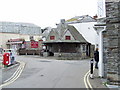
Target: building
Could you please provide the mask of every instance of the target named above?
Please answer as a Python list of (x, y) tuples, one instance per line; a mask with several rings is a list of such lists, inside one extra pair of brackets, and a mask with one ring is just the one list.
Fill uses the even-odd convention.
[(98, 13), (99, 14), (97, 14), (99, 19), (100, 18), (106, 17), (106, 12), (105, 8), (106, 10), (105, 5), (105, 0), (98, 0), (98, 6), (97, 4), (98, 8), (97, 6), (98, 11), (97, 9)]
[(110, 84), (116, 85), (120, 86), (120, 42), (119, 44), (120, 40), (120, 14), (119, 16), (120, 12), (120, 0), (106, 0), (106, 32), (105, 32), (103, 37), (104, 39), (104, 58), (105, 56), (104, 60), (106, 61), (107, 65), (107, 82)]
[(94, 29), (93, 27), (96, 23), (97, 25), (97, 21), (96, 18), (94, 18), (88, 15), (85, 15), (81, 16), (77, 16), (70, 19), (65, 22), (69, 24), (69, 25), (73, 25), (78, 31), (78, 32), (82, 34), (82, 35), (86, 40), (88, 42), (92, 44), (93, 45), (95, 45), (95, 48), (97, 48), (98, 46), (99, 41), (98, 43), (99, 37), (97, 33)]
[(64, 22), (64, 20), (61, 20), (61, 23), (57, 25), (57, 28), (55, 28), (51, 29), (51, 30), (47, 38), (46, 37), (46, 41), (42, 42), (46, 45), (46, 49), (49, 50), (49, 51), (54, 53), (54, 56), (63, 57), (68, 57), (66, 58), (70, 57), (69, 60), (70, 58), (73, 59), (73, 57), (76, 59), (75, 57), (79, 57), (79, 59), (82, 58), (86, 58), (91, 56), (91, 52), (93, 51), (92, 48), (91, 44), (86, 41), (83, 37), (77, 30), (74, 26), (69, 25)]
[(99, 72), (99, 76), (102, 77), (106, 78), (107, 80), (107, 84), (111, 85), (115, 85), (120, 86), (120, 42), (119, 44), (120, 38), (119, 39), (120, 31), (120, 15), (119, 17), (120, 9), (120, 0), (107, 0), (103, 3), (105, 3), (106, 13), (105, 18), (101, 18), (97, 19), (99, 20), (98, 24), (95, 25), (95, 28), (99, 34), (100, 41), (99, 44), (100, 52), (99, 50), (100, 54), (99, 60), (100, 58), (99, 66), (100, 64)]
[(70, 19), (66, 20), (66, 23), (69, 24), (73, 24), (76, 23), (74, 24), (79, 23), (92, 22), (96, 22), (95, 18), (90, 17), (92, 16), (86, 15), (82, 15), (84, 16), (76, 16)]
[(7, 48), (11, 48), (16, 50), (21, 47), (22, 47), (23, 40), (24, 41), (30, 41), (30, 37), (31, 37), (35, 38), (33, 39), (38, 41), (40, 39), (41, 33), (41, 28), (38, 26), (33, 24), (27, 23), (23, 23), (7, 22), (0, 22), (0, 48), (7, 49)]

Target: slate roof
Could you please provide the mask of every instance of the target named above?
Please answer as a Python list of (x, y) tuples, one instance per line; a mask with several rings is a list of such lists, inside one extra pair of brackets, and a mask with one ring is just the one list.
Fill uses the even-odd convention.
[[(42, 42), (45, 43), (61, 43), (65, 42), (70, 43), (87, 43), (87, 42), (83, 37), (77, 30), (74, 26), (68, 25), (67, 24), (66, 30), (64, 27), (63, 31), (64, 29), (64, 33), (60, 36), (60, 32), (58, 31), (61, 31), (57, 29), (59, 28), (53, 29), (52, 29), (47, 38), (46, 41)], [(76, 40), (68, 40), (62, 39), (66, 32), (67, 31), (69, 31), (74, 38)], [(50, 37), (52, 33), (57, 34), (54, 36), (57, 36), (57, 39), (55, 40), (49, 40), (49, 36)]]
[(85, 15), (81, 16), (76, 16), (68, 20), (66, 20), (66, 23), (70, 24), (77, 23), (90, 22), (96, 22), (96, 20), (90, 16), (88, 15)]
[(76, 40), (80, 42), (87, 42), (82, 35), (82, 34), (79, 33), (74, 26), (68, 25), (68, 28), (72, 35), (75, 39)]

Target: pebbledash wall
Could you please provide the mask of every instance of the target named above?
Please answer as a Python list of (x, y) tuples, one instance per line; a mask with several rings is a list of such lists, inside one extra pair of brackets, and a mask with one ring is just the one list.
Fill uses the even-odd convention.
[(103, 36), (104, 52), (103, 51), (104, 55), (104, 61), (106, 64), (105, 63), (106, 68), (105, 72), (106, 74), (107, 80), (109, 84), (120, 85), (120, 0), (106, 0), (106, 30), (107, 31), (103, 32)]

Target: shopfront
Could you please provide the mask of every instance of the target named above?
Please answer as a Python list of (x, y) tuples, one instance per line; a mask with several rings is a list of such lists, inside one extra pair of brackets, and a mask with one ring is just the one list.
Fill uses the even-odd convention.
[(12, 39), (8, 40), (9, 41), (5, 44), (7, 44), (7, 48), (10, 49), (14, 49), (16, 51), (20, 48), (25, 48), (25, 43), (24, 45), (25, 40), (23, 39)]

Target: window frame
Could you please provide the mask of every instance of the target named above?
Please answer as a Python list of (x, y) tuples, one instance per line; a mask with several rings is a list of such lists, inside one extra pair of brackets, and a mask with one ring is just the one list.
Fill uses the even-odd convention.
[(71, 36), (67, 36), (69, 35), (65, 36), (65, 40), (71, 40)]

